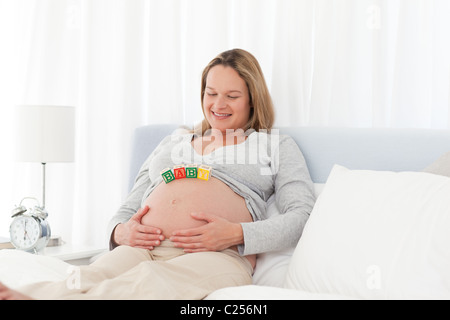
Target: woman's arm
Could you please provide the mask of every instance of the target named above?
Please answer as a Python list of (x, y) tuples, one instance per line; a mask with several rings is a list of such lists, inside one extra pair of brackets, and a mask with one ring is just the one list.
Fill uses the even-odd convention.
[(161, 235), (162, 231), (159, 229), (143, 225), (139, 222), (144, 215), (149, 213), (147, 209), (141, 208), (141, 204), (146, 191), (152, 182), (149, 175), (149, 165), (161, 148), (170, 140), (170, 135), (163, 140), (147, 159), (141, 167), (136, 179), (133, 187), (126, 200), (120, 207), (116, 214), (112, 217), (107, 227), (107, 234), (109, 237), (110, 250), (119, 245), (127, 245), (140, 247), (150, 249), (160, 244), (159, 241), (165, 238)]
[(271, 165), (274, 176), (274, 188), (276, 203), (281, 214), (270, 219), (248, 223), (242, 223), (244, 238), (244, 244), (237, 247), (241, 255), (248, 255), (278, 250), (289, 247), (295, 246), (299, 240), (305, 225), (313, 208), (315, 202), (314, 187), (303, 155), (299, 148), (293, 139), (287, 136), (280, 136), (279, 146), (272, 146), (272, 163)]
[(135, 183), (125, 202), (121, 206), (115, 215), (111, 219), (107, 228), (107, 233), (110, 237), (109, 244), (111, 250), (120, 245), (128, 245), (151, 249), (156, 245), (159, 245), (159, 237), (161, 230), (143, 225), (139, 222), (143, 216), (149, 212), (148, 208), (140, 208), (143, 195), (151, 182), (148, 173), (148, 164), (151, 159), (149, 158), (140, 169)]

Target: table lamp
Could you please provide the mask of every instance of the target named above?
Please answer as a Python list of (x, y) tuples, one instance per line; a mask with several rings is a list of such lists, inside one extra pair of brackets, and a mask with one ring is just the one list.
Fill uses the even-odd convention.
[(47, 163), (58, 162), (74, 162), (75, 128), (75, 108), (70, 106), (38, 105), (18, 105), (15, 110), (16, 121), (15, 124), (15, 138), (16, 160), (22, 162), (36, 162), (42, 164), (42, 204), (41, 208), (45, 211), (45, 181), (45, 169)]

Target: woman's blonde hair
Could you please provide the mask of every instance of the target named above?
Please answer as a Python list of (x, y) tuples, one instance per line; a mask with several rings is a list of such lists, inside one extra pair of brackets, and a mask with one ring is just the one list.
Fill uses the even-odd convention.
[[(220, 54), (209, 63), (203, 71), (201, 83), (201, 100), (202, 110), (204, 114), (203, 101), (205, 93), (207, 78), (209, 71), (215, 66), (220, 65), (233, 68), (246, 83), (249, 92), (250, 104), (252, 108), (250, 113), (249, 120), (244, 130), (252, 129), (259, 131), (264, 129), (268, 131), (272, 128), (274, 121), (274, 109), (272, 100), (261, 68), (257, 60), (253, 55), (246, 51), (241, 49), (233, 49)], [(205, 117), (201, 124), (201, 134), (212, 128)]]

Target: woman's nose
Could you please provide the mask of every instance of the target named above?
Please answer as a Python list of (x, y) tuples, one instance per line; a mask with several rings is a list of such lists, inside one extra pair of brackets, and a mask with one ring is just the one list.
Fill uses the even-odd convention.
[(215, 102), (215, 107), (218, 108), (225, 108), (227, 104), (225, 98), (221, 96), (218, 96)]

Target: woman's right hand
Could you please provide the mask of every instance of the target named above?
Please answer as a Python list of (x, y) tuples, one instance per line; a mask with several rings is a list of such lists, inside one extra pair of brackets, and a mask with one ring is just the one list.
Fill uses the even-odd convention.
[(113, 233), (113, 240), (116, 245), (124, 245), (151, 250), (160, 245), (165, 238), (162, 234), (161, 230), (157, 228), (141, 224), (142, 217), (150, 211), (150, 207), (146, 206), (143, 208), (139, 209), (137, 213), (132, 216), (129, 221), (117, 225)]

